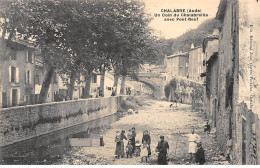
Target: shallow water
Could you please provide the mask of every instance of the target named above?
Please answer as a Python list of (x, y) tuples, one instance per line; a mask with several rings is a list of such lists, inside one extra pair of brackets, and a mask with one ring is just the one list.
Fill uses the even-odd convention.
[(44, 135), (27, 140), (13, 144), (0, 148), (0, 164), (5, 165), (9, 164), (14, 165), (40, 164), (51, 164), (63, 159), (64, 154), (68, 153), (74, 148), (75, 144), (71, 144), (71, 139), (76, 138), (83, 138), (88, 142), (85, 142), (86, 146), (92, 146), (93, 144), (97, 145), (97, 140), (99, 140), (100, 134), (104, 133), (109, 128), (112, 123), (116, 122), (119, 118), (118, 114), (114, 114), (109, 116), (82, 124)]

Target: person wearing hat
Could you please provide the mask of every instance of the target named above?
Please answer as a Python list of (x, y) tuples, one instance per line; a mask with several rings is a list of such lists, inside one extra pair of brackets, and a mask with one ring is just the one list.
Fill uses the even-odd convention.
[(205, 163), (205, 157), (204, 150), (202, 146), (202, 144), (203, 143), (199, 142), (197, 144), (197, 150), (195, 154), (195, 163), (202, 165)]
[(161, 165), (165, 165), (169, 164), (167, 162), (167, 154), (169, 149), (169, 145), (167, 141), (164, 140), (164, 136), (160, 136), (160, 141), (159, 141), (157, 146), (156, 148), (156, 152), (160, 152), (158, 154), (158, 164)]

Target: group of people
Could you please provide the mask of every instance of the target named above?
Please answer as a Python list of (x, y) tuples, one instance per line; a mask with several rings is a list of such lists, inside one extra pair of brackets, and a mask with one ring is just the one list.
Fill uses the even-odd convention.
[[(146, 130), (144, 131), (142, 141), (136, 140), (136, 132), (134, 126), (132, 129), (131, 128), (125, 137), (125, 131), (123, 130), (122, 129), (121, 133), (118, 131), (116, 131), (116, 135), (117, 134), (115, 138), (116, 145), (115, 156), (117, 158), (122, 158), (126, 155), (127, 159), (128, 157), (137, 156), (135, 157), (141, 156), (141, 162), (143, 162), (145, 160), (147, 163), (147, 159), (151, 154), (151, 148), (150, 150), (151, 139), (148, 131)], [(125, 147), (124, 146), (124, 140), (126, 140), (128, 141), (126, 147), (126, 153), (124, 151)]]
[[(147, 163), (147, 159), (151, 156), (151, 148), (150, 146), (151, 142), (151, 138), (148, 131), (146, 129), (143, 133), (142, 141), (136, 140), (136, 131), (134, 127), (133, 128), (129, 130), (129, 131), (126, 137), (125, 132), (124, 130), (120, 131), (122, 132), (116, 131), (117, 136), (116, 134), (115, 140), (116, 144), (115, 157), (118, 158), (128, 157), (137, 156), (135, 157), (141, 156), (141, 162), (146, 161)], [(192, 127), (192, 129), (191, 134), (188, 134), (189, 148), (188, 152), (190, 156), (190, 160), (194, 163), (194, 157), (195, 159), (195, 163), (198, 164), (203, 165), (205, 162), (205, 156), (201, 141), (200, 140), (200, 136), (194, 132), (194, 127)], [(158, 152), (158, 164), (161, 165), (167, 165), (169, 160), (168, 158), (169, 146), (168, 142), (164, 140), (164, 136), (160, 136), (160, 140), (157, 145), (155, 151)], [(128, 140), (126, 147), (126, 149), (124, 145), (124, 140)]]
[(203, 165), (205, 162), (205, 157), (204, 150), (202, 146), (202, 144), (200, 140), (200, 136), (197, 134), (195, 134), (194, 127), (192, 127), (191, 134), (188, 134), (189, 146), (188, 154), (189, 152), (190, 156), (190, 159), (192, 163), (194, 159), (193, 159), (195, 156), (195, 163), (198, 164)]

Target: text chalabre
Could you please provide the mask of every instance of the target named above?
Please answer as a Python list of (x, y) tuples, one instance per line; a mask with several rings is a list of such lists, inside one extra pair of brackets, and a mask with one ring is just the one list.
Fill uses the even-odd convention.
[(184, 13), (182, 12), (189, 13), (194, 13), (199, 12), (197, 13), (201, 12), (201, 9), (161, 9), (161, 12), (171, 12), (176, 13), (181, 12)]

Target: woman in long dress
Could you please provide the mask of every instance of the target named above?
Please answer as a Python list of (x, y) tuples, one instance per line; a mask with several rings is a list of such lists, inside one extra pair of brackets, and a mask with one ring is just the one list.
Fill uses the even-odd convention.
[(121, 150), (120, 155), (123, 159), (125, 153), (124, 152), (124, 140), (123, 142), (124, 138), (126, 141), (127, 139), (125, 135), (125, 131), (123, 130), (122, 129), (120, 136), (121, 146), (120, 150), (121, 148), (120, 152)]
[(115, 157), (118, 158), (121, 156), (121, 143), (120, 132), (118, 131), (116, 131), (116, 135), (115, 140), (116, 144)]

